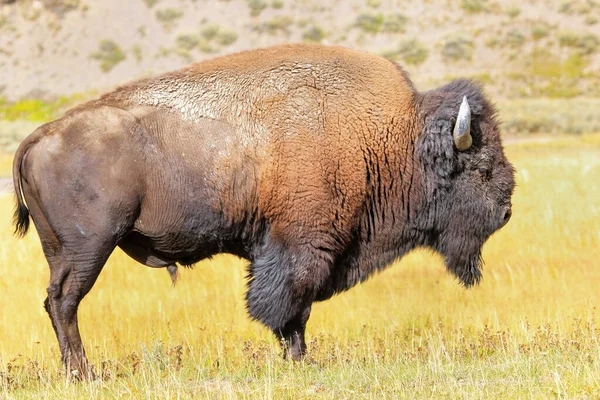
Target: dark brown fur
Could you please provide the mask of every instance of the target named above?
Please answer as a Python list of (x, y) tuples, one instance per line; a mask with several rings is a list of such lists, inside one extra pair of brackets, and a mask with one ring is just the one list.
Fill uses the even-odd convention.
[[(77, 326), (77, 305), (91, 288), (111, 252), (117, 245), (139, 262), (154, 267), (167, 267), (174, 278), (177, 264), (190, 265), (213, 254), (227, 252), (249, 259), (247, 306), (251, 316), (268, 326), (282, 341), (287, 354), (298, 360), (305, 352), (304, 332), (312, 303), (346, 290), (412, 249), (424, 245), (445, 255), (447, 268), (468, 286), (480, 280), (480, 249), (487, 238), (509, 220), (514, 170), (504, 157), (494, 110), (475, 83), (460, 80), (434, 91), (419, 94), (401, 69), (383, 58), (343, 48), (308, 45), (287, 45), (222, 57), (154, 78), (136, 81), (68, 112), (63, 118), (40, 127), (21, 144), (14, 161), (14, 178), (18, 204), (15, 219), (18, 233), (27, 233), (29, 211), (38, 231), (51, 273), (46, 306), (59, 342), (65, 366), (85, 376), (90, 374)], [(460, 153), (453, 145), (452, 131), (462, 97), (467, 95), (473, 112), (472, 147)]]

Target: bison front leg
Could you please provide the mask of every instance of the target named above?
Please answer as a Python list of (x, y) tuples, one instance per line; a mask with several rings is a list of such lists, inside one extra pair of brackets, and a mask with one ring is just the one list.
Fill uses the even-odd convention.
[(329, 264), (326, 257), (321, 256), (311, 247), (290, 249), (279, 245), (269, 238), (250, 268), (249, 275), (249, 286), (246, 296), (248, 312), (252, 317), (270, 328), (281, 342), (284, 349), (284, 357), (298, 361), (306, 354), (305, 330), (317, 289), (327, 277), (329, 272)]
[(279, 339), (283, 349), (285, 359), (291, 359), (294, 361), (300, 361), (306, 353), (307, 346), (305, 340), (305, 334), (306, 324), (310, 315), (311, 307), (309, 306), (303, 309), (299, 314), (295, 316), (281, 328), (274, 331), (275, 336)]

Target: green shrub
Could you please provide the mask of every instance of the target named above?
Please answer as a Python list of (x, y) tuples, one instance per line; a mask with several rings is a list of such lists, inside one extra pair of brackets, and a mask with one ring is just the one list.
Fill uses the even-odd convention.
[(161, 22), (164, 27), (168, 29), (172, 27), (175, 23), (175, 21), (182, 17), (183, 13), (181, 10), (173, 8), (165, 8), (167, 9), (156, 10), (156, 18)]
[(200, 42), (200, 38), (198, 35), (194, 34), (181, 34), (183, 35), (179, 35), (176, 39), (177, 47), (185, 49), (189, 51), (192, 50), (198, 46)]
[(303, 41), (313, 43), (319, 43), (323, 40), (325, 36), (325, 32), (324, 31), (321, 27), (313, 25), (304, 31), (302, 38), (303, 38)]
[(100, 63), (100, 67), (103, 72), (109, 72), (115, 66), (119, 63), (126, 59), (126, 55), (116, 42), (109, 40), (101, 40), (98, 51), (91, 54), (90, 57), (99, 61)]
[(575, 32), (563, 32), (558, 35), (559, 44), (563, 47), (568, 47), (576, 49), (580, 54), (584, 55), (588, 55), (596, 52), (600, 46), (600, 39), (596, 35), (589, 33), (581, 35)]
[(381, 13), (360, 13), (355, 20), (354, 26), (363, 31), (369, 33), (377, 33), (381, 32), (392, 33), (401, 33), (405, 31), (408, 19), (403, 15), (398, 13), (387, 16), (385, 16)]
[(570, 15), (586, 15), (592, 13), (598, 13), (598, 10), (600, 10), (600, 3), (595, 0), (575, 1), (569, 0), (571, 1), (565, 1), (560, 4), (558, 8), (559, 13)]
[(69, 11), (75, 10), (80, 4), (80, 0), (44, 0), (44, 8), (52, 11), (60, 15), (61, 15)]
[(384, 54), (384, 57), (394, 60), (401, 60), (408, 64), (417, 65), (421, 64), (428, 58), (428, 50), (426, 46), (415, 38), (411, 38), (402, 41), (396, 50)]
[(534, 22), (531, 28), (531, 33), (532, 37), (534, 40), (538, 40), (548, 36), (549, 33), (551, 29), (551, 26), (547, 23), (543, 21), (537, 21), (535, 22)]
[(265, 1), (261, 0), (247, 0), (247, 3), (250, 9), (250, 15), (254, 17), (259, 16), (263, 10), (267, 8), (267, 4)]
[(510, 46), (514, 48), (518, 48), (522, 46), (524, 43), (526, 38), (525, 37), (522, 33), (516, 30), (512, 30), (507, 33), (506, 39), (506, 43)]
[(498, 37), (494, 36), (486, 39), (484, 42), (485, 45), (490, 48), (496, 48), (500, 46), (501, 42), (501, 41)]
[(520, 15), (520, 9), (516, 6), (511, 6), (507, 11), (507, 15), (511, 18), (515, 18)]
[(238, 38), (238, 34), (235, 31), (227, 29), (225, 30), (220, 30), (214, 39), (219, 45), (226, 46), (230, 45), (236, 42)]
[(361, 30), (368, 33), (377, 33), (380, 31), (384, 21), (384, 16), (381, 14), (361, 13), (363, 14), (358, 15), (355, 21), (354, 25)]
[(460, 6), (463, 10), (469, 13), (478, 13), (486, 11), (488, 11), (489, 7), (487, 0), (462, 0)]
[(453, 61), (466, 60), (468, 61), (472, 59), (472, 56), (474, 44), (472, 40), (468, 38), (464, 35), (458, 35), (449, 38), (443, 42), (441, 50), (441, 54), (445, 60)]
[(255, 30), (261, 33), (265, 33), (269, 35), (274, 36), (280, 33), (288, 34), (290, 33), (290, 29), (293, 24), (293, 19), (288, 16), (276, 16), (269, 20), (265, 21), (261, 24), (254, 25)]
[(282, 0), (273, 0), (271, 3), (271, 7), (275, 9), (280, 9), (284, 7), (284, 1)]
[(381, 29), (383, 32), (392, 33), (400, 33), (405, 32), (408, 19), (404, 15), (400, 14), (392, 14), (392, 15), (384, 17), (384, 20)]
[(201, 34), (205, 39), (210, 40), (214, 39), (217, 35), (218, 34), (220, 29), (219, 25), (218, 25), (214, 23), (209, 23), (204, 25), (201, 29)]
[(573, 6), (572, 1), (564, 1), (559, 5), (558, 10), (559, 13), (567, 14), (571, 14), (573, 11)]
[(159, 0), (143, 0), (146, 5), (148, 8), (152, 8), (155, 4), (157, 4)]

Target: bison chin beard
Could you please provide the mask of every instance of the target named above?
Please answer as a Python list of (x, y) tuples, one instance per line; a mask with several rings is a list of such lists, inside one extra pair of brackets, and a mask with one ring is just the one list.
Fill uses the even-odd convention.
[(467, 288), (479, 283), (482, 276), (481, 272), (482, 260), (480, 251), (476, 252), (478, 253), (472, 254), (445, 255), (445, 261), (446, 269), (459, 279), (462, 284)]
[(442, 238), (441, 243), (437, 246), (437, 250), (444, 256), (446, 269), (454, 275), (467, 288), (479, 283), (482, 277), (481, 271), (483, 263), (481, 255), (481, 245), (471, 238), (462, 237), (462, 241), (456, 241), (457, 236), (449, 235), (453, 236), (453, 240), (443, 240), (449, 237)]

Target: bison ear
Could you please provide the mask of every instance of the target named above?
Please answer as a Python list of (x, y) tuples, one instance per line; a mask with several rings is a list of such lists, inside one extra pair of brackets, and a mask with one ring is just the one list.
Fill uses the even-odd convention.
[(455, 120), (451, 115), (445, 115), (442, 109), (438, 111), (426, 119), (424, 128), (418, 140), (416, 150), (420, 160), (425, 169), (432, 172), (443, 180), (449, 179), (455, 168), (454, 161), (454, 144), (453, 131)]

